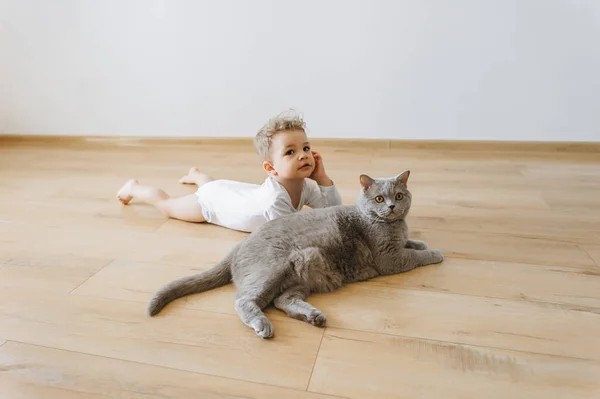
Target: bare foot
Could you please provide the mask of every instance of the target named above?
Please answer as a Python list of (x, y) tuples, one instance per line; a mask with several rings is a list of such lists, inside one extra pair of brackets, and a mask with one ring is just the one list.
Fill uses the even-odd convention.
[(117, 194), (117, 198), (122, 204), (127, 205), (133, 198), (132, 194), (131, 196), (132, 187), (140, 183), (136, 179), (131, 179), (124, 184), (118, 192)]
[(203, 173), (197, 167), (193, 167), (189, 170), (188, 175), (182, 177), (179, 181), (179, 183), (184, 184), (195, 184), (200, 185), (208, 181), (213, 180), (209, 176)]

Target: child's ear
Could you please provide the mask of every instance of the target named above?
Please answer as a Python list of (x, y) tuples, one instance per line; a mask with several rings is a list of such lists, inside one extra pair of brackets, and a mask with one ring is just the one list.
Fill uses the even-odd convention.
[(277, 173), (269, 161), (264, 161), (263, 164), (263, 169), (269, 174), (275, 176), (277, 175)]

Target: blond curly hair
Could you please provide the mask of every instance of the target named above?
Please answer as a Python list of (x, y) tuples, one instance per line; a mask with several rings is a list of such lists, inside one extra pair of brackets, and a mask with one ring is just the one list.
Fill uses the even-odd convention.
[(298, 130), (306, 131), (306, 125), (301, 115), (294, 110), (290, 109), (290, 110), (285, 111), (272, 118), (259, 130), (254, 139), (254, 147), (256, 152), (262, 160), (268, 160), (269, 158), (272, 140), (272, 137), (279, 132), (285, 131)]

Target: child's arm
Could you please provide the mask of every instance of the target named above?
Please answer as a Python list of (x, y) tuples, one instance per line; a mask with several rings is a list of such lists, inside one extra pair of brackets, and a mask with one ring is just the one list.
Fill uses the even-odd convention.
[(309, 195), (306, 202), (306, 205), (313, 209), (318, 208), (322, 208), (339, 205), (342, 205), (342, 200), (340, 195), (334, 183), (332, 181), (330, 186), (321, 186), (311, 187)]
[(307, 205), (312, 208), (320, 208), (338, 205), (342, 205), (342, 199), (333, 181), (330, 179), (325, 170), (322, 158), (318, 153), (313, 151), (313, 155), (315, 160), (315, 169), (309, 178), (313, 180), (317, 183), (318, 187), (311, 191), (309, 198), (307, 200)]
[(333, 181), (329, 177), (325, 171), (325, 170), (322, 158), (320, 154), (314, 151), (312, 151), (313, 156), (315, 161), (315, 168), (309, 178), (317, 182), (318, 185), (324, 187), (329, 187), (334, 185)]
[(273, 220), (283, 216), (291, 214), (295, 212), (290, 203), (283, 198), (278, 197), (265, 209), (264, 215), (267, 220)]

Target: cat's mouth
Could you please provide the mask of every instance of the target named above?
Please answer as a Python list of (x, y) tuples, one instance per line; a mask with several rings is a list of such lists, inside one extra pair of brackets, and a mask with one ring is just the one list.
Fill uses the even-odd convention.
[(390, 210), (383, 215), (382, 216), (387, 219), (396, 219), (400, 217), (404, 214), (404, 210), (402, 209), (393, 209), (395, 210)]

